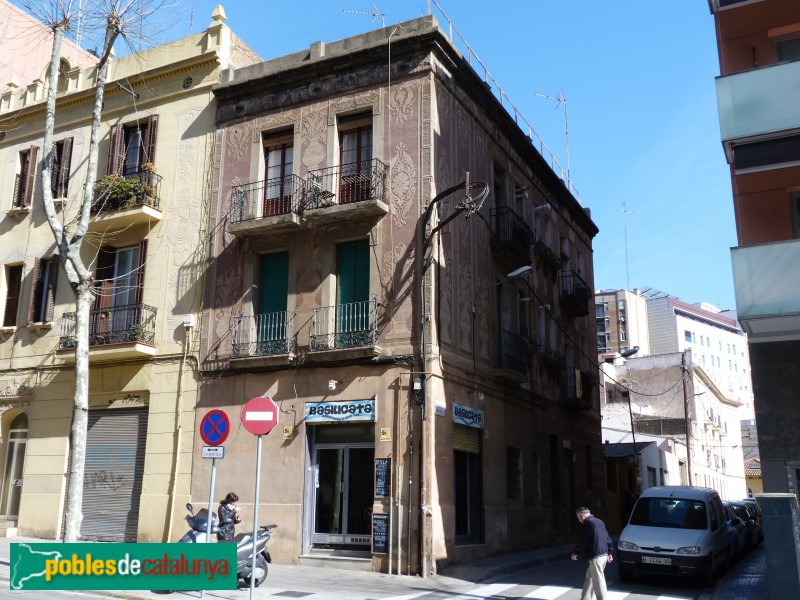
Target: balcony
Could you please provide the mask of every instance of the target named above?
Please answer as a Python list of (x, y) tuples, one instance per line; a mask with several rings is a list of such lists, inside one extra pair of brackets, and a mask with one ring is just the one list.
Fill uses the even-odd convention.
[(542, 363), (546, 366), (557, 369), (563, 367), (565, 360), (564, 355), (557, 349), (547, 344), (541, 344), (538, 348), (538, 355)]
[[(771, 65), (739, 73), (717, 77), (716, 84), (721, 136), (730, 162), (735, 160), (737, 169), (790, 162), (797, 162), (797, 145), (786, 139), (779, 142), (775, 138), (787, 138), (790, 131), (795, 137), (800, 126), (800, 60)], [(743, 140), (754, 142), (758, 144), (742, 144)]]
[(306, 182), (304, 216), (312, 222), (331, 222), (358, 219), (379, 218), (388, 213), (388, 203), (386, 192), (387, 167), (378, 159), (353, 163), (309, 172)]
[(233, 368), (244, 367), (285, 365), (293, 360), (295, 353), (295, 346), (293, 336), (293, 324), (295, 313), (286, 311), (258, 314), (250, 316), (240, 316), (235, 318), (231, 328), (232, 342), (231, 364)]
[[(155, 325), (157, 309), (144, 304), (128, 305), (90, 310), (89, 333), (90, 359), (94, 362), (112, 361), (129, 358), (147, 358), (155, 355)], [(76, 322), (76, 312), (63, 314), (61, 337), (59, 341), (59, 351), (71, 350), (75, 348)], [(62, 358), (70, 362), (74, 361), (74, 353), (64, 354)]]
[(499, 379), (510, 381), (523, 382), (527, 380), (527, 365), (528, 343), (524, 338), (502, 328), (498, 340), (497, 359), (494, 371), (494, 376)]
[(379, 356), (377, 325), (377, 298), (373, 296), (371, 300), (317, 308), (313, 309), (309, 346), (308, 360), (324, 361), (329, 360), (341, 360)]
[(552, 250), (547, 242), (538, 236), (534, 236), (534, 253), (543, 263), (549, 266), (554, 270), (558, 270), (561, 265), (561, 259), (560, 255)]
[(800, 276), (800, 239), (751, 246), (731, 248), (731, 253), (738, 320), (752, 343), (777, 341), (800, 340), (800, 291), (797, 286)]
[(565, 367), (562, 372), (562, 391), (561, 395), (562, 403), (565, 407), (583, 411), (591, 409), (593, 390), (595, 384), (595, 380), (589, 372), (570, 367)]
[(89, 231), (117, 230), (136, 225), (160, 221), (163, 217), (160, 208), (160, 188), (162, 177), (151, 170), (142, 170), (125, 176), (117, 175), (106, 176), (95, 184), (93, 201), (91, 209), (92, 219), (89, 224)]
[(234, 186), (232, 190), (232, 204), (228, 222), (228, 232), (240, 238), (256, 237), (269, 233), (279, 233), (298, 229), (302, 223), (305, 181), (294, 175)]
[(530, 264), (531, 254), (531, 246), (533, 242), (533, 234), (529, 226), (524, 219), (508, 207), (503, 206), (491, 211), (491, 215), (494, 226), (494, 236), (492, 244), (492, 249), (495, 254), (504, 259), (511, 265), (517, 265), (521, 262)]
[(589, 303), (593, 296), (592, 291), (583, 279), (577, 272), (571, 270), (559, 271), (560, 289), (560, 304), (563, 310), (575, 317), (582, 317), (589, 315)]

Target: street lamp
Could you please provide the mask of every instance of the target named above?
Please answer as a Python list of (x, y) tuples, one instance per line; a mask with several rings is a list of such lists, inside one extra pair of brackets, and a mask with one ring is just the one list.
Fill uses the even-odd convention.
[(530, 265), (524, 265), (507, 274), (503, 280), (485, 286), (477, 291), (473, 299), (472, 312), (474, 316), (477, 311), (478, 303), (480, 294), (489, 289), (499, 286), (508, 281), (522, 278), (533, 272), (534, 268)]

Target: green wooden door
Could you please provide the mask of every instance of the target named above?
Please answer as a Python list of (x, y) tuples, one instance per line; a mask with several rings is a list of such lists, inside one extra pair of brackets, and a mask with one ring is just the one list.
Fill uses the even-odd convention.
[(341, 347), (364, 345), (368, 344), (370, 339), (369, 267), (369, 240), (358, 240), (340, 244), (338, 250), (337, 325), (336, 346)]
[(288, 252), (264, 255), (261, 260), (259, 306), (258, 314), (256, 318), (256, 325), (258, 336), (258, 354), (279, 354), (288, 352), (287, 343), (287, 313), (288, 291)]

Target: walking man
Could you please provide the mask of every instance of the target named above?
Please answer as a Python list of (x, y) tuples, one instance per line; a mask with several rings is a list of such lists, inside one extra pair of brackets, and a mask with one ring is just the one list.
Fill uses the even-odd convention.
[(589, 562), (580, 600), (591, 600), (596, 596), (597, 600), (607, 600), (607, 588), (604, 574), (604, 570), (608, 562), (613, 562), (613, 543), (603, 522), (591, 514), (590, 508), (580, 507), (575, 513), (582, 526), (580, 536), (570, 559), (575, 560), (582, 558)]

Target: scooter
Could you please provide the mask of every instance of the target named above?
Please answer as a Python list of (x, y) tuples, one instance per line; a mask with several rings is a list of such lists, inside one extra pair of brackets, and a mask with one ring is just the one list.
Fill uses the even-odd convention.
[[(207, 542), (208, 510), (203, 508), (194, 515), (192, 503), (187, 503), (186, 507), (190, 514), (186, 516), (186, 520), (189, 525), (190, 529), (179, 541), (181, 543), (203, 543)], [(219, 527), (215, 523), (216, 513), (211, 512), (211, 533), (214, 534), (219, 531)]]
[[(237, 567), (238, 587), (243, 588), (249, 587), (251, 579), (253, 560), (253, 552), (252, 533), (240, 533), (226, 543), (237, 543)], [(268, 572), (268, 563), (271, 563), (271, 557), (266, 547), (272, 532), (278, 526), (275, 524), (261, 526), (256, 539), (256, 554), (254, 586), (258, 587), (266, 580)]]
[[(227, 540), (220, 543), (237, 543), (237, 586), (242, 587), (248, 587), (251, 579), (253, 546), (251, 533), (239, 533), (231, 540)], [(271, 563), (271, 557), (265, 548), (273, 530), (277, 528), (276, 524), (261, 526), (257, 536), (256, 545), (255, 586), (257, 587), (265, 581), (268, 571), (268, 563)], [(201, 509), (194, 515), (192, 503), (187, 503), (186, 507), (190, 514), (185, 517), (191, 529), (179, 541), (183, 543), (205, 543), (207, 538), (208, 513), (207, 509)], [(211, 512), (211, 534), (219, 532), (219, 527), (215, 524), (216, 514)], [(227, 524), (233, 521), (227, 520), (221, 524)]]

